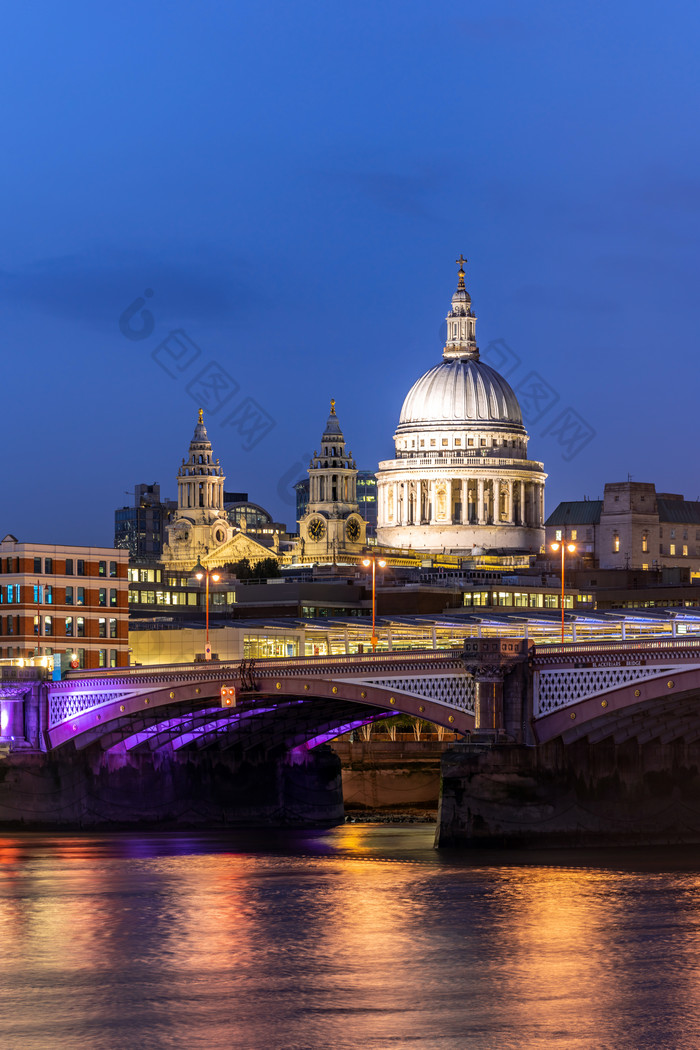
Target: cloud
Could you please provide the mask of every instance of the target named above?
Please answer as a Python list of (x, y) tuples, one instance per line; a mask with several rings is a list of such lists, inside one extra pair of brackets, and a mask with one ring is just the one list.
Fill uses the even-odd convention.
[(0, 271), (0, 302), (30, 307), (54, 316), (79, 320), (97, 326), (112, 325), (128, 303), (149, 288), (154, 292), (152, 301), (164, 315), (171, 315), (180, 322), (219, 319), (258, 307), (258, 300), (246, 275), (248, 267), (242, 260), (222, 257), (214, 251), (202, 249), (159, 254), (108, 247), (75, 254), (37, 260), (13, 271)]
[(436, 218), (427, 205), (428, 199), (440, 185), (442, 178), (433, 172), (415, 175), (392, 171), (345, 171), (329, 173), (327, 177), (336, 185), (344, 184), (350, 188), (358, 190), (367, 198), (385, 210), (412, 217), (432, 220)]

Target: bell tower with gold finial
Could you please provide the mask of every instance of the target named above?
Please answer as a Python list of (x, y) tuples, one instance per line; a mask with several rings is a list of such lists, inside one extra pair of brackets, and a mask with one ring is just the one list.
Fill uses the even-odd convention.
[(231, 539), (235, 530), (230, 524), (224, 506), (224, 474), (218, 459), (214, 455), (204, 422), (202, 408), (198, 413), (198, 421), (189, 447), (187, 460), (183, 459), (177, 475), (178, 497), (177, 512), (167, 528), (167, 541), (163, 549), (163, 562), (170, 567), (188, 569)]
[(345, 449), (346, 442), (336, 414), (335, 399), (331, 399), (329, 416), (321, 440), (320, 452), (315, 451), (309, 467), (309, 502), (306, 514), (300, 521), (300, 535), (299, 552), (303, 557), (321, 561), (342, 560), (342, 552), (359, 553), (366, 544), (366, 523), (359, 512), (356, 491), (357, 468), (351, 452)]

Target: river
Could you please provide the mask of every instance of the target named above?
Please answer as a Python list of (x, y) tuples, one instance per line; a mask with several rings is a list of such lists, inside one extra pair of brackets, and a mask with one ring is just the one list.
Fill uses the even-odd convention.
[(700, 849), (544, 853), (474, 853), (432, 850), (433, 825), (347, 825), (321, 832), (10, 834), (0, 838), (0, 1046), (5, 1050), (229, 1050), (344, 1050), (412, 1047), (439, 1050), (530, 1048), (674, 1048), (700, 1047)]

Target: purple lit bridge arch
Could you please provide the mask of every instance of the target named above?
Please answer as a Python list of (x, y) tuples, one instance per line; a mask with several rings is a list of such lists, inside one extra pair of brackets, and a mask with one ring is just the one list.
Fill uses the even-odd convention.
[[(349, 730), (400, 713), (414, 715), (465, 735), (474, 729), (475, 680), (465, 663), (463, 649), (260, 660), (252, 664), (223, 663), (178, 665), (73, 673), (67, 680), (46, 685), (45, 737), (48, 750), (98, 748), (104, 750), (153, 751), (189, 748), (236, 750), (242, 755), (256, 751), (267, 756), (301, 747), (310, 748)], [(221, 687), (236, 686), (236, 707), (221, 708)]]

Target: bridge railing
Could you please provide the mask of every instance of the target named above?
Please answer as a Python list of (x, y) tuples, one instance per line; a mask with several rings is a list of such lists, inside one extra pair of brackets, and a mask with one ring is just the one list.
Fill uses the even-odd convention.
[[(463, 652), (462, 646), (447, 649), (427, 650), (412, 649), (386, 651), (375, 653), (318, 655), (299, 657), (254, 658), (253, 662), (256, 675), (272, 675), (276, 672), (317, 673), (340, 666), (372, 668), (387, 663), (438, 663), (459, 657)], [(227, 674), (235, 676), (241, 666), (241, 659), (226, 661), (213, 661), (205, 663), (178, 663), (70, 672), (65, 680), (88, 679), (157, 677), (173, 673), (184, 673), (207, 679), (223, 677)]]
[(677, 650), (688, 650), (698, 654), (700, 659), (700, 639), (680, 638), (669, 638), (662, 639), (636, 639), (631, 641), (611, 640), (603, 640), (592, 642), (548, 644), (536, 644), (533, 649), (533, 657), (536, 663), (538, 657), (565, 656), (573, 657), (584, 654), (645, 652)]

